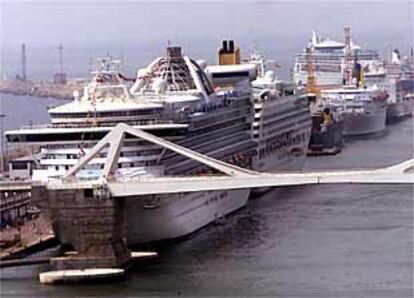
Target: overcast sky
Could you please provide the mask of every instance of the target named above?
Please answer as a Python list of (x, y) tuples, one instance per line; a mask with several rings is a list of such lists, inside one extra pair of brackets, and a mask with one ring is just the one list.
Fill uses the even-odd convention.
[(240, 44), (246, 54), (255, 44), (270, 58), (291, 62), (292, 57), (306, 45), (313, 29), (317, 29), (320, 33), (333, 39), (343, 40), (343, 27), (347, 24), (351, 25), (353, 38), (358, 44), (376, 49), (383, 54), (388, 47), (397, 47), (404, 51), (408, 51), (412, 43), (414, 22), (414, 1), (315, 1), (309, 0), (293, 1), (162, 1), (102, 0), (98, 1), (40, 0), (25, 1), (13, 0), (0, 0), (1, 20), (1, 44), (3, 67), (10, 68), (9, 63), (5, 66), (4, 60), (14, 62), (21, 43), (26, 43), (33, 65), (46, 58), (56, 61), (56, 47), (61, 41), (64, 45), (66, 61), (72, 63), (71, 58), (92, 55), (98, 52), (116, 52), (127, 55), (132, 60), (146, 60), (158, 55), (169, 40), (174, 44), (182, 45), (187, 53), (208, 59), (213, 59), (220, 40), (224, 38), (233, 38)]

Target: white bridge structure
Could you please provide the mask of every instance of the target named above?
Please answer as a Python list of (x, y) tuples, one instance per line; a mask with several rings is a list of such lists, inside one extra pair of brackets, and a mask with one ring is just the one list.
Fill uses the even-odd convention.
[[(374, 170), (320, 171), (289, 173), (262, 173), (241, 168), (212, 158), (183, 147), (124, 124), (119, 124), (91, 149), (84, 157), (80, 159), (77, 165), (70, 169), (64, 178), (60, 181), (48, 183), (49, 189), (100, 188), (114, 197), (126, 197), (143, 195), (222, 190), (271, 187), (345, 183), (350, 184), (414, 184), (414, 158), (394, 166)], [(131, 135), (160, 146), (197, 161), (220, 172), (225, 175), (173, 177), (166, 176), (160, 177), (141, 177), (116, 179), (113, 174), (116, 170), (117, 165), (124, 139), (126, 135)], [(89, 164), (91, 160), (108, 146), (107, 160), (100, 177), (96, 180), (84, 181), (78, 179), (76, 174)]]

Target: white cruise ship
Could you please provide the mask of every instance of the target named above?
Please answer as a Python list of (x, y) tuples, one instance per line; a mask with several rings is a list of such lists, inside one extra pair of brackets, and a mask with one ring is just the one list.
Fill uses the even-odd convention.
[[(129, 90), (125, 85), (117, 67), (107, 61), (103, 61), (102, 67), (96, 72), (93, 81), (85, 89), (84, 95), (67, 104), (50, 109), (51, 123), (46, 127), (6, 131), (7, 140), (12, 143), (29, 144), (40, 144), (42, 148), (38, 169), (33, 169), (33, 178), (42, 180), (60, 178), (78, 159), (93, 146), (118, 123), (123, 122), (215, 158), (247, 168), (255, 168), (254, 160), (259, 153), (257, 137), (253, 137), (254, 109), (250, 80), (239, 82), (230, 88), (215, 90), (203, 69), (204, 65), (182, 55), (180, 47), (168, 47), (166, 56), (157, 58), (147, 67), (138, 71), (137, 80)], [(127, 213), (128, 244), (135, 244), (174, 238), (186, 235), (244, 206), (250, 194), (250, 190), (233, 190), (150, 196), (140, 200), (125, 199), (125, 209)], [(171, 175), (203, 175), (214, 173), (205, 166), (142, 140), (126, 139), (118, 163), (118, 169), (113, 175), (123, 177), (146, 175), (154, 176)], [(79, 173), (79, 179), (95, 179), (103, 169), (106, 153), (98, 158), (93, 159), (90, 166)], [(296, 154), (290, 150), (295, 134), (286, 135), (280, 141), (278, 150)], [(295, 124), (296, 119), (290, 117), (291, 123), (285, 121), (286, 126)], [(307, 143), (305, 131), (300, 140)], [(299, 130), (294, 126), (295, 133)]]
[[(328, 87), (340, 86), (344, 84), (344, 73), (346, 69), (346, 55), (347, 47), (346, 42), (342, 42), (331, 40), (327, 38), (323, 38), (315, 31), (314, 31), (310, 42), (301, 53), (296, 55), (293, 71), (293, 79), (296, 84), (301, 85), (306, 84), (307, 80), (307, 54), (306, 49), (310, 48), (312, 54), (311, 59), (314, 66), (314, 74), (319, 86)], [(352, 60), (357, 59), (364, 71), (365, 83), (368, 86), (376, 85), (380, 87), (384, 84), (384, 79), (385, 73), (384, 64), (377, 52), (372, 50), (365, 49), (349, 40)]]
[[(277, 79), (275, 72), (269, 65), (275, 64), (271, 61), (266, 61), (262, 55), (254, 52), (247, 63), (255, 64), (258, 70), (258, 76), (256, 80), (252, 82), (253, 89), (255, 113), (255, 120), (253, 126), (253, 135), (258, 144), (258, 155), (253, 158), (254, 169), (261, 171), (274, 171), (275, 169), (279, 171), (297, 171), (302, 169), (305, 161), (308, 146), (311, 132), (311, 121), (309, 108), (306, 100), (298, 94), (298, 90), (293, 83), (287, 83)], [(288, 146), (284, 146), (285, 142)]]

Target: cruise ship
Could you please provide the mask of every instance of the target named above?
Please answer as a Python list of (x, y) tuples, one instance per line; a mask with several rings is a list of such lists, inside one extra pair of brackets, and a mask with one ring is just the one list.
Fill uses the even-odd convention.
[[(293, 71), (293, 79), (296, 84), (301, 85), (306, 84), (307, 78), (307, 69), (308, 57), (307, 48), (311, 50), (312, 55), (311, 59), (314, 66), (314, 74), (319, 86), (325, 87), (336, 87), (344, 84), (344, 73), (346, 70), (347, 56), (347, 46), (346, 42), (337, 41), (322, 37), (314, 30), (310, 42), (301, 53), (296, 55)], [(352, 61), (357, 59), (364, 69), (365, 84), (369, 86), (375, 84), (380, 87), (384, 84), (384, 79), (385, 73), (384, 64), (379, 55), (376, 51), (363, 48), (353, 42), (349, 39), (350, 52)], [(345, 27), (346, 34), (350, 34), (349, 27)]]
[[(248, 62), (256, 65), (258, 72), (258, 78), (252, 82), (255, 113), (255, 119), (253, 129), (253, 137), (258, 143), (258, 155), (253, 158), (253, 164), (255, 169), (259, 171), (273, 171), (276, 169), (286, 171), (297, 171), (302, 169), (304, 164), (310, 137), (312, 124), (308, 103), (296, 87), (294, 83), (289, 83), (279, 80), (276, 76), (275, 70), (270, 67), (274, 62), (266, 60), (260, 53), (253, 53)], [(287, 143), (286, 150), (282, 144)]]
[[(281, 110), (266, 112), (280, 121), (266, 128), (269, 136), (280, 136), (269, 143), (267, 152), (260, 152), (258, 145), (261, 141), (254, 128), (257, 121), (251, 83), (256, 77), (255, 72), (251, 65), (242, 66), (242, 80), (237, 80), (230, 86), (218, 89), (212, 83), (211, 75), (205, 71), (206, 64), (183, 55), (180, 47), (167, 47), (166, 55), (156, 59), (145, 68), (139, 70), (134, 84), (129, 89), (119, 69), (119, 64), (112, 61), (103, 60), (91, 83), (86, 86), (82, 97), (76, 95), (72, 102), (49, 109), (51, 123), (44, 127), (34, 127), (5, 132), (8, 142), (18, 144), (38, 144), (42, 147), (40, 156), (33, 171), (33, 180), (44, 180), (58, 179), (118, 123), (123, 122), (201, 153), (248, 169), (265, 170), (267, 166), (257, 167), (258, 155), (270, 162), (272, 151), (297, 156), (297, 151), (290, 148), (309, 141), (310, 119), (303, 121), (303, 129), (299, 130), (300, 119), (305, 118), (305, 110), (296, 118), (291, 110), (287, 121)], [(182, 237), (244, 206), (249, 198), (250, 190), (232, 190), (174, 194), (170, 195), (152, 195), (138, 200), (129, 198), (124, 201), (127, 219), (127, 240), (130, 245)], [(203, 175), (216, 174), (213, 170), (184, 157), (142, 140), (126, 138), (114, 177), (124, 178), (140, 176), (189, 175)], [(96, 179), (103, 169), (106, 153), (104, 152), (98, 157), (93, 159), (88, 167), (79, 172), (78, 179)], [(281, 122), (285, 127), (281, 134), (271, 131), (283, 129)], [(226, 68), (221, 77), (226, 77), (229, 73)], [(60, 235), (61, 241), (65, 242), (64, 235)]]

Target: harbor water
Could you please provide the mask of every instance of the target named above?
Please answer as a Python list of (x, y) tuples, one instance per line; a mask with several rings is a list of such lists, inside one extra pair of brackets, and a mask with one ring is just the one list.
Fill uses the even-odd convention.
[[(47, 270), (45, 266), (1, 269), (0, 274), (0, 297), (105, 297), (182, 296), (241, 297), (413, 297), (413, 245), (414, 190), (412, 185), (330, 185), (288, 188), (271, 191), (251, 199), (246, 207), (229, 216), (219, 225), (211, 225), (182, 240), (157, 247), (160, 257), (159, 261), (133, 268), (127, 281), (110, 284), (66, 286), (51, 286), (39, 285), (37, 273)], [(348, 139), (341, 154), (336, 156), (314, 157), (307, 160), (306, 169), (339, 169), (374, 168), (394, 164), (413, 157), (414, 121), (410, 118), (387, 127), (386, 132), (369, 137)], [(47, 114), (43, 112), (45, 106), (56, 102), (42, 99), (13, 97), (13, 101), (3, 95), (3, 108), (7, 106), (5, 128), (15, 128), (31, 119), (35, 123), (47, 122)]]
[[(0, 114), (5, 115), (5, 117), (0, 119), (0, 131), (4, 131), (12, 129), (17, 129), (22, 126), (41, 125), (49, 122), (49, 117), (47, 111), (48, 107), (61, 104), (65, 102), (64, 100), (55, 99), (53, 98), (45, 98), (22, 96), (0, 93)], [(6, 141), (2, 135), (4, 143)], [(6, 148), (6, 142), (5, 144), (3, 148)]]

